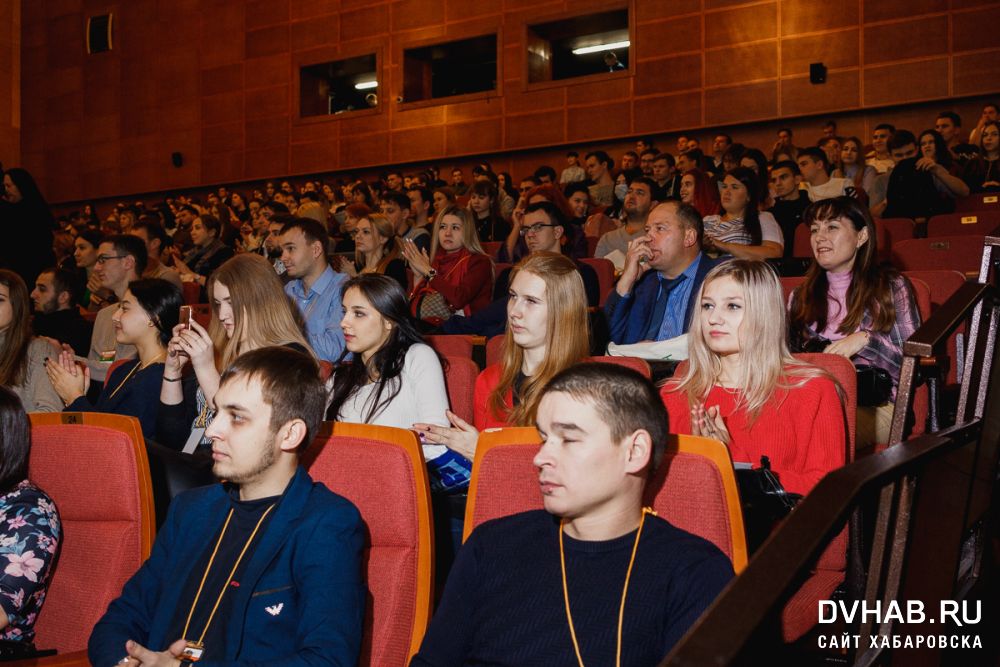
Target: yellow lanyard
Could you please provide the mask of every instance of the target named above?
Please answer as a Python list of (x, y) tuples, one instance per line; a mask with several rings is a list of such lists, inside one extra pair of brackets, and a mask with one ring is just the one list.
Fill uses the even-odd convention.
[(138, 370), (143, 370), (149, 366), (160, 361), (165, 358), (165, 353), (163, 353), (144, 367), (141, 363), (141, 361), (137, 361), (136, 365), (133, 367), (122, 381), (112, 392), (109, 397), (109, 400), (115, 396), (133, 375)]
[[(622, 629), (626, 598), (630, 579), (646, 515), (651, 513), (655, 516), (657, 512), (646, 506), (643, 510), (633, 547), (622, 592), (617, 628), (616, 658), (615, 667), (620, 667), (621, 661)], [(563, 538), (563, 528), (560, 524), (559, 535), (560, 559), (562, 578), (562, 585), (566, 611), (572, 642), (579, 666), (584, 667), (571, 613), (567, 580)]]
[[(245, 554), (263, 522), (275, 505), (271, 504), (266, 510), (258, 521), (255, 527), (240, 553), (223, 585), (204, 628), (196, 644), (201, 646), (208, 629), (225, 593), (229, 589), (229, 584)], [(206, 568), (190, 610), (182, 634), (182, 638), (187, 639), (189, 625), (207, 577), (211, 569), (216, 555), (234, 512), (231, 508)]]

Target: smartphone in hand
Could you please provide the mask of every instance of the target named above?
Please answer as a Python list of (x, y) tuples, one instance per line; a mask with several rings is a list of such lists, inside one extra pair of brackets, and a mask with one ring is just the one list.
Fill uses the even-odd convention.
[(179, 323), (183, 326), (185, 330), (189, 330), (191, 327), (191, 323), (193, 319), (193, 307), (189, 305), (184, 305), (180, 307), (179, 316)]

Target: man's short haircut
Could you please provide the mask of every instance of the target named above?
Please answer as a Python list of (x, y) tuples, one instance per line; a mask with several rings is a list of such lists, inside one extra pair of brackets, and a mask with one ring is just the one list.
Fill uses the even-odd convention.
[(690, 160), (700, 167), (705, 161), (705, 157), (703, 152), (700, 148), (696, 148), (688, 151), (684, 154)]
[(911, 144), (916, 145), (916, 138), (913, 133), (904, 129), (895, 131), (887, 143), (887, 147), (889, 151), (897, 150)]
[(394, 191), (388, 191), (383, 193), (380, 197), (381, 201), (394, 203), (397, 207), (404, 211), (409, 211), (411, 204), (409, 197), (404, 192)]
[(660, 150), (655, 147), (648, 147), (640, 153), (640, 156), (644, 156), (648, 155), (655, 159), (658, 156), (662, 154)]
[(791, 138), (793, 135), (793, 130), (789, 127), (783, 127), (778, 129), (777, 134), (779, 134), (782, 132), (786, 132)]
[(190, 204), (185, 204), (178, 207), (178, 212), (182, 211), (186, 211), (190, 213), (196, 217), (200, 215), (198, 209), (194, 206)]
[(557, 182), (557, 178), (556, 171), (550, 165), (542, 165), (535, 170), (534, 175), (536, 179), (540, 181), (543, 177), (548, 177), (551, 182)]
[(628, 186), (630, 187), (637, 183), (644, 184), (649, 188), (651, 195), (657, 190), (658, 186), (652, 178), (642, 175), (631, 178), (628, 182)]
[(953, 111), (942, 111), (937, 115), (936, 119), (946, 118), (952, 121), (955, 127), (961, 127), (962, 123), (961, 118), (959, 114)]
[(263, 203), (261, 208), (266, 208), (270, 210), (276, 215), (281, 214), (286, 215), (290, 214), (290, 210), (284, 203), (273, 200)]
[(528, 205), (525, 210), (525, 214), (533, 213), (541, 211), (545, 213), (549, 218), (551, 224), (562, 226), (566, 231), (567, 225), (566, 217), (559, 207), (551, 201), (539, 201)]
[(651, 463), (648, 469), (649, 477), (653, 475), (663, 459), (669, 430), (668, 416), (661, 398), (654, 384), (635, 370), (620, 365), (592, 362), (586, 362), (573, 365), (557, 374), (543, 389), (542, 396), (555, 392), (564, 393), (576, 400), (590, 402), (601, 420), (608, 425), (612, 439), (616, 445), (637, 430), (646, 430), (652, 439)]
[(428, 187), (416, 185), (412, 185), (408, 190), (408, 192), (415, 192), (419, 194), (422, 203), (433, 203), (433, 196), (431, 191)]
[(319, 242), (323, 250), (324, 258), (327, 251), (329, 238), (326, 228), (319, 222), (311, 218), (306, 218), (296, 217), (283, 225), (280, 233), (283, 235), (295, 229), (301, 230), (308, 244)]
[(127, 256), (134, 257), (136, 274), (141, 276), (147, 267), (148, 261), (148, 253), (145, 243), (137, 237), (130, 234), (116, 234), (105, 237), (102, 242), (112, 244), (116, 255)]
[(325, 386), (320, 378), (318, 364), (310, 355), (284, 346), (262, 347), (242, 354), (222, 374), (219, 384), (220, 388), (236, 378), (245, 377), (248, 383), (255, 380), (260, 383), (263, 401), (271, 407), (270, 430), (274, 433), (291, 420), (300, 419), (306, 424), (307, 432), (298, 449), (299, 455), (309, 446), (322, 421), (326, 398)]
[(402, 172), (398, 170), (394, 169), (391, 170), (388, 170), (385, 175), (387, 180), (389, 176), (391, 176), (395, 175), (401, 178), (402, 178)]
[(835, 120), (831, 119), (827, 121), (826, 122), (823, 127), (826, 128), (835, 128), (837, 127), (837, 123)]
[(874, 131), (883, 130), (887, 130), (891, 135), (895, 133), (896, 129), (894, 125), (887, 123), (880, 123), (874, 127)]
[(668, 166), (672, 168), (676, 166), (676, 161), (673, 155), (667, 152), (663, 152), (656, 155), (653, 161), (654, 163), (661, 160), (667, 162)]
[(703, 223), (703, 219), (700, 213), (694, 206), (677, 201), (669, 201), (664, 204), (659, 205), (673, 205), (676, 209), (676, 215), (683, 225), (685, 229), (694, 229), (696, 232), (698, 244), (700, 248), (703, 237), (704, 228)]
[(170, 239), (163, 227), (156, 219), (150, 216), (143, 216), (133, 225), (133, 231), (141, 229), (146, 231), (147, 236), (150, 240), (155, 239), (159, 239), (161, 250), (166, 248), (170, 243)]
[(569, 151), (566, 153), (566, 157), (579, 157), (579, 153), (578, 152), (574, 150), (575, 151)]
[(623, 154), (623, 158), (627, 156), (632, 156), (637, 162), (640, 156), (633, 150), (629, 150), (624, 153)]
[(999, 106), (997, 102), (988, 102), (984, 104), (984, 109), (987, 108), (991, 107), (995, 110), (1000, 111), (1000, 104)]
[(642, 142), (648, 147), (653, 147), (655, 142), (654, 138), (651, 136), (641, 136), (636, 140)]
[(63, 292), (67, 292), (69, 296), (69, 302), (72, 307), (81, 291), (81, 282), (77, 273), (73, 271), (53, 266), (42, 270), (39, 275), (49, 273), (53, 275), (52, 288), (58, 301), (58, 295)]
[(594, 157), (598, 163), (602, 163), (606, 165), (609, 170), (614, 168), (614, 162), (607, 152), (602, 150), (588, 152), (585, 157), (585, 160)]
[(715, 137), (723, 137), (728, 145), (730, 145), (734, 142), (731, 136), (725, 133), (716, 133)]
[(828, 158), (826, 153), (820, 147), (808, 147), (808, 148), (799, 149), (798, 158), (808, 157), (817, 162), (821, 162), (824, 166), (824, 169), (828, 164)]
[(796, 162), (789, 160), (781, 160), (774, 164), (772, 168), (772, 172), (785, 168), (789, 169), (793, 175), (800, 176), (801, 172)]
[(581, 192), (587, 195), (589, 200), (589, 188), (584, 181), (569, 182), (564, 188), (563, 195), (568, 199), (578, 192)]

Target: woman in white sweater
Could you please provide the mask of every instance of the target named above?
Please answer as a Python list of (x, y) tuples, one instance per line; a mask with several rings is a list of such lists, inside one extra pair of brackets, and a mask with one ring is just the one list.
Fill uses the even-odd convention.
[[(445, 413), (449, 406), (441, 362), (435, 351), (424, 343), (411, 318), (407, 296), (396, 280), (380, 274), (360, 274), (344, 284), (342, 297), (344, 314), (341, 324), (348, 353), (353, 353), (353, 362), (339, 367), (334, 377), (331, 402), (326, 418), (343, 422), (362, 423), (410, 429), (414, 423), (431, 423), (444, 426), (449, 424)], [(449, 453), (443, 445), (425, 445), (424, 453), (432, 473), (432, 483), (439, 458)]]

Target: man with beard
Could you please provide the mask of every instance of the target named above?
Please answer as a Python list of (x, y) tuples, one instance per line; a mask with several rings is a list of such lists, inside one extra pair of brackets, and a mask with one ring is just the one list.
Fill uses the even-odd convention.
[(30, 296), (34, 304), (33, 329), (36, 336), (51, 338), (61, 344), (69, 344), (76, 355), (84, 356), (88, 355), (93, 328), (93, 324), (84, 319), (75, 304), (80, 287), (78, 279), (74, 272), (53, 267), (43, 270), (39, 275)]

